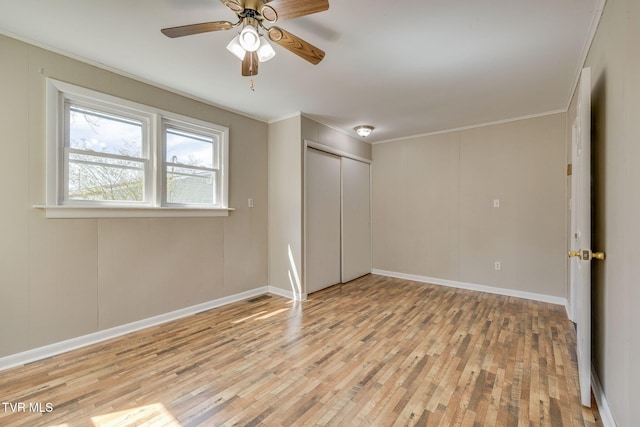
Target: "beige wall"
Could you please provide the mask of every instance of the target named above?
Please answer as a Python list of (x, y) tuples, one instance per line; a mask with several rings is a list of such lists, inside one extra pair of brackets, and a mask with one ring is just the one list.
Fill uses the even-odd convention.
[(269, 284), (296, 295), (303, 293), (302, 283), (302, 152), (300, 116), (291, 118), (270, 124), (268, 132), (268, 152), (269, 226)]
[[(565, 114), (555, 114), (524, 120), (373, 145), (373, 240), (375, 269), (564, 298), (566, 294), (565, 229)], [(494, 271), (494, 261), (502, 262), (502, 271)], [(500, 208), (493, 208), (493, 199), (500, 199)]]
[(371, 160), (372, 149), (370, 144), (354, 137), (352, 137), (306, 117), (302, 116), (301, 120), (302, 130), (302, 138), (317, 143), (322, 144), (343, 152), (352, 154), (365, 159)]
[[(607, 258), (603, 263), (593, 263), (592, 317), (593, 365), (599, 378), (613, 417), (618, 426), (637, 425), (640, 396), (638, 389), (640, 382), (640, 335), (637, 328), (640, 323), (640, 310), (636, 307), (640, 302), (640, 258), (636, 249), (640, 236), (640, 167), (640, 50), (640, 2), (632, 0), (609, 0), (606, 4), (597, 32), (585, 65), (591, 68), (592, 94), (592, 111), (593, 205), (592, 218), (594, 225), (592, 244), (594, 250), (605, 251)], [(575, 109), (573, 104), (569, 114), (569, 126), (575, 116)]]
[[(3, 165), (0, 171), (3, 193), (0, 217), (0, 357), (12, 354), (267, 285), (267, 125), (118, 75), (0, 35), (0, 122)], [(145, 104), (230, 127), (230, 206), (238, 209), (225, 218), (85, 219), (45, 219), (43, 211), (31, 207), (45, 202), (45, 77), (50, 77)], [(255, 208), (246, 207), (249, 196), (255, 199)]]
[(268, 150), (269, 168), (269, 284), (300, 297), (306, 296), (304, 245), (304, 141), (307, 140), (367, 159), (371, 159), (371, 145), (337, 131), (302, 115), (297, 116), (269, 124)]
[(459, 241), (460, 137), (459, 132), (374, 145), (372, 170), (373, 206), (373, 268), (390, 271), (454, 280), (459, 279)]

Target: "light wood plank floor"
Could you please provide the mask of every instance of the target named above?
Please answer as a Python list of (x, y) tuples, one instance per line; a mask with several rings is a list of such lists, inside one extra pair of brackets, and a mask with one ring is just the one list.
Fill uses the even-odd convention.
[[(293, 302), (277, 296), (264, 296), (233, 304), (0, 373), (0, 426), (162, 425), (173, 426), (223, 425), (264, 426), (321, 425), (344, 426), (602, 426), (597, 409), (587, 409), (580, 406), (575, 353), (575, 331), (561, 306), (370, 275), (311, 295), (306, 302)], [(27, 411), (14, 412), (5, 404), (25, 403)], [(42, 412), (29, 412), (29, 404), (40, 404)]]

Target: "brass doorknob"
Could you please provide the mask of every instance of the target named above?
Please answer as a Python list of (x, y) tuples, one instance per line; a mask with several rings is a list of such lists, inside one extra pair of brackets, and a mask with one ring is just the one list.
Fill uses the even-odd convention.
[(606, 256), (604, 252), (593, 252), (590, 250), (580, 250), (576, 251), (572, 250), (568, 250), (568, 257), (577, 257), (584, 261), (589, 261), (594, 258), (600, 260), (604, 260)]

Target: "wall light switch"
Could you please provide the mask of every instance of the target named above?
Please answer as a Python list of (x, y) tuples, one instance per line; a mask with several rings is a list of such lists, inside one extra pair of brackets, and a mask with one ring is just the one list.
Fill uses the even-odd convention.
[(500, 206), (500, 199), (494, 199), (493, 202), (493, 207), (495, 208), (499, 208)]
[(253, 198), (249, 198), (248, 201), (248, 206), (249, 208), (253, 208), (254, 206), (254, 200)]

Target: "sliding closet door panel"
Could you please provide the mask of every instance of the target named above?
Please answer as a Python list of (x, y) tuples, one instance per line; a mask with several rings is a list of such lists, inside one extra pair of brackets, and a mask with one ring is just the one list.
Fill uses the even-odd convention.
[(307, 152), (306, 175), (306, 195), (307, 199), (306, 214), (307, 228), (306, 242), (307, 294), (335, 284), (340, 283), (340, 172), (340, 157), (309, 148)]
[(371, 244), (370, 181), (370, 164), (347, 158), (342, 158), (342, 282), (344, 283), (371, 272)]

